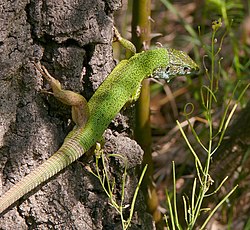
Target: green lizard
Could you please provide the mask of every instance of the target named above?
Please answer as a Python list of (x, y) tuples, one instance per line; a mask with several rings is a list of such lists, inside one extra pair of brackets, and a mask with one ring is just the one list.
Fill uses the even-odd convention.
[[(113, 70), (106, 79), (100, 86), (88, 102), (80, 95), (71, 91), (63, 90), (59, 81), (50, 76), (45, 67), (36, 64), (37, 70), (47, 79), (51, 86), (54, 96), (66, 104), (72, 105), (72, 118), (77, 126), (69, 133), (60, 149), (41, 165), (25, 177), (4, 194), (0, 198), (0, 214), (11, 205), (24, 195), (66, 167), (80, 157), (94, 145), (102, 136), (104, 132), (112, 120), (127, 102), (138, 98), (140, 88), (142, 80), (147, 77), (154, 76), (159, 78), (168, 79), (178, 75), (187, 75), (199, 68), (196, 64), (186, 53), (172, 49), (158, 48), (159, 49), (150, 50), (135, 54), (130, 59), (121, 61)], [(114, 29), (117, 40), (127, 47), (129, 45), (132, 52), (135, 50), (133, 44), (122, 38), (118, 32)]]

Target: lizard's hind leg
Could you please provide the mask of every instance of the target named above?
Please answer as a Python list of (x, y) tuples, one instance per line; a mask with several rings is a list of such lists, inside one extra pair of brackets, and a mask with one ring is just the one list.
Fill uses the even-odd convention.
[(34, 64), (36, 68), (43, 77), (47, 80), (51, 87), (53, 92), (45, 92), (52, 94), (59, 100), (64, 104), (72, 106), (72, 118), (75, 123), (77, 127), (83, 127), (86, 123), (89, 117), (89, 110), (87, 102), (85, 98), (81, 95), (75, 92), (68, 90), (63, 90), (61, 84), (58, 80), (51, 76), (45, 67), (39, 63), (34, 63)]

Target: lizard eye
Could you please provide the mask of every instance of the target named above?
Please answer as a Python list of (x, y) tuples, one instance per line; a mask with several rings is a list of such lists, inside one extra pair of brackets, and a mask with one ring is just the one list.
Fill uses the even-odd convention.
[(183, 69), (185, 73), (189, 72), (189, 67), (185, 66)]

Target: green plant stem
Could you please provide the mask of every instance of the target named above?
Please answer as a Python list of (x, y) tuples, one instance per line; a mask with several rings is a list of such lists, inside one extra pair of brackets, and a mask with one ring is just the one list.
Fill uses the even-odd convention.
[(195, 207), (192, 213), (194, 213), (194, 216), (191, 216), (192, 220), (188, 226), (188, 229), (193, 229), (194, 226), (200, 213), (201, 207), (207, 191), (208, 191), (210, 184), (209, 167), (210, 169), (211, 158), (213, 151), (213, 129), (212, 110), (212, 106), (213, 100), (217, 101), (214, 95), (214, 90), (215, 68), (215, 57), (218, 53), (218, 51), (215, 55), (215, 52), (214, 47), (216, 30), (213, 30), (211, 42), (211, 74), (209, 78), (209, 89), (207, 89), (207, 98), (205, 106), (206, 110), (205, 111), (205, 115), (207, 119), (209, 128), (209, 139), (207, 151), (207, 156), (203, 173), (201, 184), (201, 186)]
[[(142, 82), (141, 94), (136, 104), (136, 117), (135, 138), (144, 151), (143, 162), (142, 166), (149, 165), (144, 179), (142, 183), (142, 189), (145, 196), (147, 200), (147, 205), (148, 211), (152, 214), (155, 221), (158, 222), (163, 220), (161, 214), (157, 208), (159, 204), (158, 198), (152, 179), (154, 169), (153, 165), (151, 145), (152, 145), (151, 135), (150, 114), (150, 83), (148, 79)], [(149, 49), (151, 36), (151, 27), (150, 23), (151, 7), (151, 0), (137, 0), (133, 1), (132, 30), (132, 41), (136, 48), (138, 52)]]
[(229, 197), (234, 192), (238, 186), (237, 184), (223, 199), (219, 202), (209, 215), (203, 224), (200, 229), (201, 230), (205, 228), (208, 222), (217, 210)]

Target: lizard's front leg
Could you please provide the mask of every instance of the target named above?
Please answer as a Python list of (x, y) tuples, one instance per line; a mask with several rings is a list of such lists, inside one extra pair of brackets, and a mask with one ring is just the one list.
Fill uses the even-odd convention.
[(114, 33), (114, 42), (117, 41), (125, 48), (131, 52), (133, 56), (136, 52), (136, 48), (133, 43), (126, 39), (122, 37), (116, 28), (117, 27), (113, 27)]

